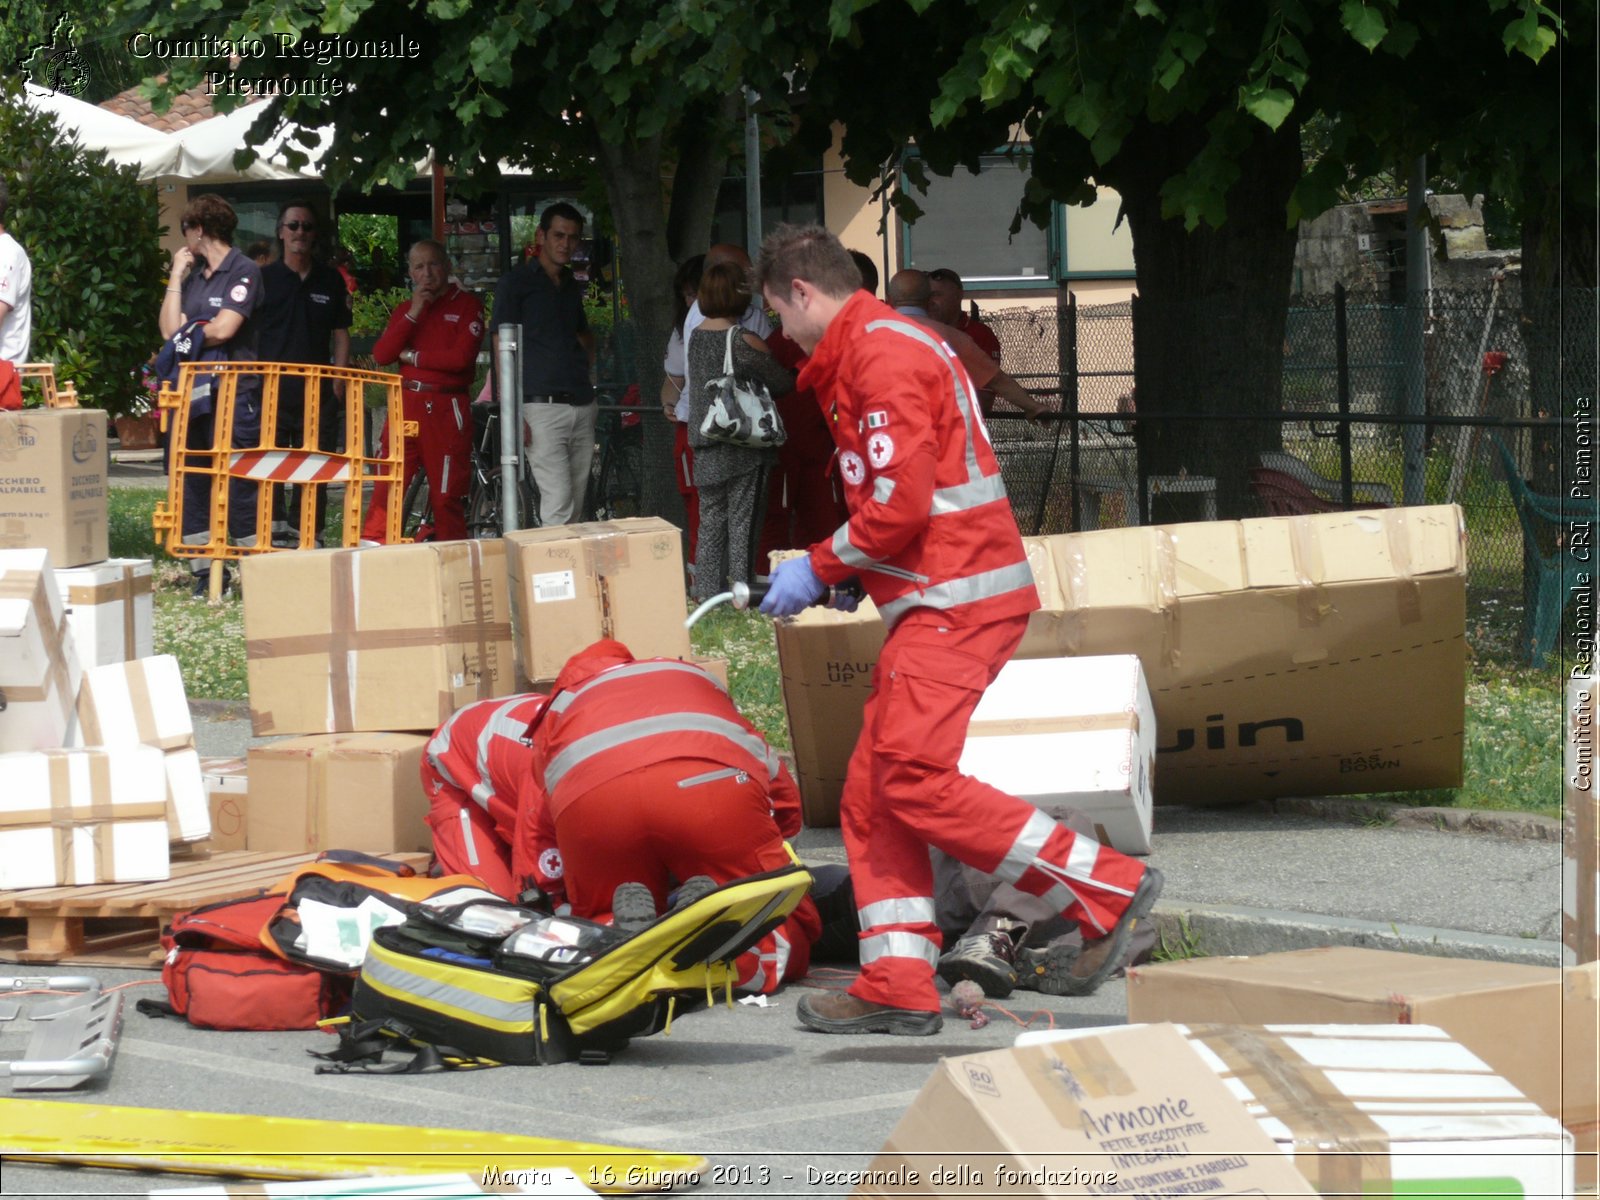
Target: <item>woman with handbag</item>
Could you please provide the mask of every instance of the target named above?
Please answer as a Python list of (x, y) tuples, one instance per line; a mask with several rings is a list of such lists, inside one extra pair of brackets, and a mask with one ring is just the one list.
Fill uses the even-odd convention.
[[(761, 339), (739, 327), (738, 320), (750, 303), (748, 273), (734, 263), (719, 263), (705, 270), (697, 297), (706, 320), (693, 331), (687, 350), (688, 431), (694, 454), (695, 484), (699, 493), (699, 532), (694, 575), (694, 599), (704, 600), (725, 590), (730, 582), (749, 582), (757, 519), (764, 478), (783, 436), (770, 397), (788, 392), (794, 385), (794, 373), (776, 362)], [(736, 431), (727, 416), (741, 406), (754, 420)]]

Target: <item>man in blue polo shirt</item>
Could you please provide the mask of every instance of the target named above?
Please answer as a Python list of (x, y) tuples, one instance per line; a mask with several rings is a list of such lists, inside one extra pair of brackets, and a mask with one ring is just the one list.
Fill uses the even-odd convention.
[[(257, 360), (256, 331), (252, 320), (260, 295), (260, 268), (231, 245), (238, 219), (231, 205), (217, 195), (206, 194), (189, 201), (180, 222), (185, 244), (175, 252), (159, 317), (160, 334), (167, 340), (191, 321), (205, 320), (202, 360), (246, 363)], [(185, 477), (181, 528), (185, 545), (208, 544), (212, 478), (192, 472)], [(235, 449), (259, 446), (261, 379), (256, 375), (237, 376), (231, 444)], [(242, 479), (230, 482), (228, 517), (230, 539), (237, 545), (254, 545), (259, 485)], [(211, 377), (198, 380), (192, 394), (186, 445), (190, 449), (207, 449), (215, 445), (215, 398)], [(193, 558), (194, 596), (205, 596), (210, 560)]]
[(582, 308), (584, 289), (568, 266), (582, 239), (583, 218), (574, 206), (558, 201), (542, 211), (539, 226), (541, 240), (535, 262), (513, 268), (496, 285), (493, 325), (516, 324), (522, 326), (524, 430), (531, 468), (540, 499), (540, 524), (563, 525), (579, 518), (594, 451), (596, 412), (590, 374), (596, 345)]
[[(350, 358), (350, 298), (337, 269), (315, 255), (320, 220), (308, 201), (292, 199), (281, 207), (276, 230), (283, 250), (280, 259), (261, 268), (263, 295), (256, 314), (260, 358), (268, 362), (348, 365)], [(284, 377), (279, 386), (275, 442), (280, 447), (337, 451), (342, 447), (346, 424), (344, 380), (324, 382), (320, 398), (318, 418), (307, 435), (304, 380)], [(272, 537), (275, 545), (298, 546), (304, 485), (274, 487)], [(317, 487), (314, 526), (317, 544), (322, 545), (327, 503), (326, 488)]]

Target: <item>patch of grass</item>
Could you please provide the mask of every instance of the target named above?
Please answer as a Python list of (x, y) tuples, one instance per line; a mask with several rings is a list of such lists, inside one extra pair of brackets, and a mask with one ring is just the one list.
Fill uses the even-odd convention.
[(1163, 922), (1156, 947), (1151, 951), (1151, 962), (1171, 961), (1181, 961), (1208, 956), (1200, 936), (1192, 927), (1188, 913), (1179, 913), (1176, 918), (1175, 929), (1171, 923)]
[(786, 751), (791, 747), (783, 700), (772, 619), (753, 612), (741, 612), (724, 605), (704, 616), (691, 631), (691, 644), (697, 654), (725, 658), (728, 662), (730, 694), (739, 709), (775, 748)]
[(186, 693), (191, 698), (244, 700), (248, 698), (242, 600), (230, 597), (215, 605), (191, 597), (191, 579), (187, 566), (170, 560), (157, 564), (153, 611), (153, 637), (155, 654), (172, 654), (178, 659)]
[(164, 498), (165, 491), (153, 488), (113, 487), (108, 490), (108, 522), (109, 556), (115, 558), (151, 559), (158, 562), (171, 560), (158, 545), (151, 521), (157, 502)]

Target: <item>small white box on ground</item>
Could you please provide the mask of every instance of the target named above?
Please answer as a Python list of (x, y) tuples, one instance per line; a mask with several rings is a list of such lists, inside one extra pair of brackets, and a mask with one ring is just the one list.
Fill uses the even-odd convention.
[(102, 562), (58, 570), (53, 574), (58, 594), (66, 610), (68, 631), (83, 666), (90, 667), (148, 657), (153, 653), (153, 589), (152, 562), (142, 559), (109, 559)]
[(0, 695), (5, 699), (0, 711), (0, 752), (38, 750), (62, 747), (72, 738), (75, 721), (74, 707), (81, 676), (80, 663), (65, 630), (63, 609), (54, 582), (48, 552), (42, 549), (0, 550)]
[(169, 879), (165, 764), (160, 750), (136, 745), (116, 748), (62, 749), (0, 755), (0, 776), (7, 784), (0, 792), (0, 888), (29, 888), (112, 882), (139, 882)]
[(164, 655), (90, 668), (84, 674), (78, 698), (78, 738), (81, 744), (92, 746), (148, 745), (167, 752), (172, 761), (168, 763), (170, 836), (173, 842), (203, 841), (210, 833), (208, 809), (194, 742), (193, 724), (177, 658)]
[(1013, 660), (1005, 665), (974, 711), (960, 763), (960, 771), (1045, 809), (1076, 808), (1090, 818), (1100, 840), (1127, 854), (1151, 853), (1152, 805), (1151, 786), (1157, 737), (1152, 702), (1138, 658), (1132, 654), (1084, 657)]
[(199, 763), (211, 822), (210, 847), (215, 852), (247, 850), (247, 814), (248, 792), (247, 760), (243, 757), (202, 757)]

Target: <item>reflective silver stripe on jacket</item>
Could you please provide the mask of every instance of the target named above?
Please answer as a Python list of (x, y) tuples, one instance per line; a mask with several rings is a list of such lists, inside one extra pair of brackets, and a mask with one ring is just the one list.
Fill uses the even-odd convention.
[(564, 775), (593, 757), (640, 739), (678, 733), (710, 733), (724, 738), (760, 762), (771, 764), (766, 744), (759, 735), (748, 731), (733, 721), (708, 714), (692, 713), (668, 713), (618, 724), (578, 739), (555, 756), (545, 768), (544, 785), (548, 793), (554, 793)]
[(880, 504), (887, 504), (891, 498), (896, 485), (894, 480), (886, 476), (879, 475), (874, 478), (873, 487), (873, 499)]
[(471, 791), (472, 799), (487, 811), (489, 801), (496, 793), (490, 776), (489, 755), (494, 738), (498, 736), (519, 740), (528, 727), (528, 721), (524, 719), (514, 719), (510, 714), (524, 702), (525, 697), (519, 697), (496, 708), (490, 716), (479, 736), (477, 748), (476, 767), (478, 778)]
[[(1074, 835), (1065, 864), (1057, 865), (1042, 858), (1044, 846), (1057, 827), (1056, 822), (1040, 812), (1035, 812), (1029, 818), (994, 873), (1005, 882), (1014, 884), (1030, 869), (1035, 869), (1053, 880), (1055, 884), (1040, 897), (1064, 914), (1072, 904), (1081, 900), (1080, 890), (1074, 883), (1118, 895), (1131, 896), (1131, 890), (1093, 879), (1093, 871), (1101, 846), (1094, 838), (1081, 834)], [(1084, 914), (1098, 930), (1105, 931), (1085, 905)]]
[(867, 569), (919, 583), (927, 583), (930, 577), (873, 559), (855, 547), (850, 541), (848, 525), (843, 525), (836, 530), (831, 543), (831, 550), (841, 562), (857, 569)]
[(920, 589), (879, 605), (879, 613), (890, 627), (911, 608), (921, 607), (947, 609), (1007, 594), (1014, 591), (1035, 586), (1032, 570), (1025, 561)]
[(933, 941), (919, 934), (903, 931), (893, 931), (864, 937), (859, 944), (859, 961), (863, 967), (883, 957), (894, 957), (916, 959), (926, 962), (930, 967), (937, 965), (939, 950)]
[(533, 1019), (533, 1007), (530, 1001), (511, 1002), (499, 1001), (479, 992), (452, 986), (432, 978), (406, 971), (389, 962), (370, 955), (361, 970), (377, 985), (387, 987), (406, 996), (412, 996), (463, 1012), (468, 1012), (503, 1025), (529, 1026)]
[(549, 710), (554, 713), (564, 712), (576, 699), (588, 693), (591, 689), (626, 678), (631, 678), (663, 671), (688, 673), (709, 680), (721, 690), (723, 685), (713, 676), (693, 664), (679, 661), (652, 661), (624, 665), (608, 669), (578, 687), (559, 693), (550, 703)]
[(981, 476), (964, 484), (934, 490), (931, 506), (931, 515), (936, 516), (967, 511), (1008, 497), (1003, 480), (998, 473), (991, 476)]
[(895, 320), (870, 321), (865, 328), (868, 333), (884, 329), (909, 337), (933, 350), (948, 369), (954, 389), (956, 403), (963, 420), (966, 435), (965, 458), (969, 482), (978, 479), (981, 475), (977, 460), (974, 438), (974, 415), (976, 408), (974, 398), (967, 390), (967, 379), (965, 371), (951, 350), (947, 350), (943, 341), (921, 326), (911, 322)]
[(872, 903), (860, 908), (858, 912), (860, 926), (864, 930), (880, 926), (906, 924), (933, 924), (935, 920), (935, 911), (932, 899), (928, 897), (899, 897)]

